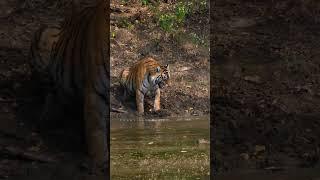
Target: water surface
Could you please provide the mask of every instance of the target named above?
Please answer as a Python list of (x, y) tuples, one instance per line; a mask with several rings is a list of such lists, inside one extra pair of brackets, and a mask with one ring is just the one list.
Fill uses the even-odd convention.
[(209, 155), (210, 149), (209, 141), (210, 135), (209, 116), (204, 117), (185, 117), (165, 119), (111, 119), (111, 173), (112, 179), (209, 179), (210, 164)]

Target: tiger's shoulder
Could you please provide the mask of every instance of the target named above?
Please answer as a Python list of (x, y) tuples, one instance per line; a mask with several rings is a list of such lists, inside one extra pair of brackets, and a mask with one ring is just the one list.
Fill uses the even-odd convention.
[(153, 71), (154, 67), (156, 67), (160, 66), (160, 63), (155, 59), (151, 57), (146, 57), (142, 59), (136, 63), (133, 67), (134, 70), (134, 68), (137, 69), (143, 69), (145, 71)]
[(143, 79), (146, 73), (150, 73), (152, 74), (156, 72), (155, 70), (156, 68), (161, 66), (159, 62), (155, 59), (151, 57), (147, 57), (140, 60), (131, 67), (129, 71), (130, 73), (131, 74), (135, 76), (140, 79)]

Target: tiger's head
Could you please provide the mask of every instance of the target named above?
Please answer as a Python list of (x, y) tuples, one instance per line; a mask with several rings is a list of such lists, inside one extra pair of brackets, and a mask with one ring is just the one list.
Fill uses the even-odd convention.
[(169, 84), (170, 76), (170, 71), (168, 63), (167, 65), (163, 66), (157, 66), (154, 70), (154, 71), (150, 73), (151, 83), (152, 81), (154, 85), (158, 85), (160, 89), (161, 87), (162, 89), (165, 85)]

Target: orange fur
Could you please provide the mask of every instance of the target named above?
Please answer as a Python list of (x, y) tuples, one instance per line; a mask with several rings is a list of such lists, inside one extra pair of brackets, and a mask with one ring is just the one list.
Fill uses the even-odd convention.
[(158, 77), (163, 77), (165, 73), (168, 77), (161, 82), (165, 83), (168, 81), (170, 76), (167, 66), (161, 66), (159, 62), (153, 58), (149, 57), (142, 59), (135, 64), (130, 68), (126, 68), (121, 72), (120, 77), (120, 83), (125, 90), (124, 96), (126, 96), (127, 92), (132, 95), (136, 96), (136, 101), (138, 112), (139, 114), (143, 114), (144, 110), (143, 102), (145, 94), (150, 90), (155, 95), (154, 104), (154, 110), (156, 111), (160, 110), (160, 90), (158, 86), (153, 80)]

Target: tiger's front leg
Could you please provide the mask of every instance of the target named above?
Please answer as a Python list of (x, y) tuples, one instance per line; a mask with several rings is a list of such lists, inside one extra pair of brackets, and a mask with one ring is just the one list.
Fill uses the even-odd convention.
[(137, 107), (138, 115), (143, 115), (144, 111), (144, 94), (139, 90), (137, 90), (136, 93), (136, 103)]
[(107, 167), (104, 167), (108, 174), (108, 169), (109, 169), (108, 165), (109, 149), (107, 141), (109, 134), (107, 131), (107, 123), (108, 119), (107, 118), (109, 113), (108, 108), (109, 110), (108, 103), (108, 97), (102, 98), (102, 96), (96, 93), (97, 92), (87, 91), (85, 96), (84, 111), (86, 141), (89, 155), (92, 159), (94, 164), (93, 168), (102, 166), (107, 164)]
[(154, 106), (154, 111), (159, 111), (160, 109), (160, 89), (158, 88), (155, 93)]

